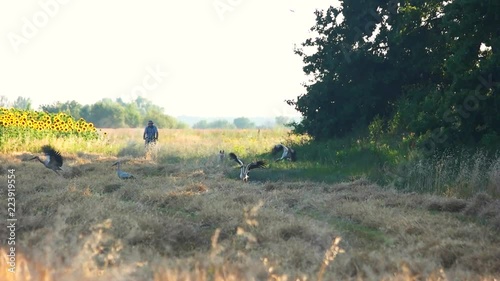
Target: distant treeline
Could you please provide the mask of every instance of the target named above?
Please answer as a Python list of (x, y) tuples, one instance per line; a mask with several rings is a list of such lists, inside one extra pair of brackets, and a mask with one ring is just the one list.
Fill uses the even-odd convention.
[[(164, 113), (163, 108), (142, 97), (138, 97), (133, 101), (128, 103), (119, 98), (114, 101), (108, 98), (103, 99), (91, 105), (83, 105), (75, 101), (59, 102), (49, 105), (44, 105), (40, 106), (39, 110), (49, 113), (57, 113), (62, 112), (72, 116), (76, 119), (83, 118), (89, 122), (93, 123), (95, 127), (104, 128), (134, 128), (146, 126), (148, 120), (153, 120), (159, 128), (171, 128), (182, 129), (191, 127), (187, 123), (181, 122), (175, 118)], [(294, 120), (284, 116), (277, 116), (274, 124), (257, 125), (248, 118), (244, 117), (235, 118), (232, 123), (226, 120), (218, 120), (212, 121), (202, 120), (192, 125), (192, 129), (242, 129), (265, 128), (285, 127)], [(12, 107), (20, 109), (31, 109), (31, 99), (22, 97), (18, 97), (15, 101), (11, 102), (4, 96), (0, 96), (0, 106), (7, 107)]]
[[(155, 124), (160, 128), (189, 128), (187, 124), (180, 122), (175, 118), (164, 113), (164, 109), (162, 107), (155, 105), (150, 101), (141, 97), (137, 97), (133, 102), (125, 102), (121, 99), (114, 100), (107, 98), (103, 99), (91, 105), (83, 105), (75, 101), (59, 102), (49, 105), (42, 105), (39, 110), (51, 113), (63, 112), (72, 116), (76, 119), (83, 118), (89, 122), (93, 123), (95, 127), (106, 128), (134, 128), (146, 126), (148, 120), (154, 120)], [(19, 97), (14, 102), (9, 103), (7, 98), (3, 96), (0, 99), (0, 105), (5, 106), (9, 106), (22, 109), (31, 109), (31, 100), (28, 98)]]
[(227, 120), (222, 119), (211, 121), (203, 120), (199, 121), (193, 125), (193, 129), (255, 129), (267, 129), (279, 127), (287, 127), (293, 121), (291, 118), (284, 116), (276, 116), (273, 124), (269, 123), (269, 124), (260, 125), (258, 126), (248, 118), (244, 117), (235, 118), (232, 123)]

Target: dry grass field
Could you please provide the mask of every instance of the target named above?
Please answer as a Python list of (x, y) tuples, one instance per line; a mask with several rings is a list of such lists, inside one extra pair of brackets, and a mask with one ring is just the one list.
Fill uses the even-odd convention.
[[(251, 170), (249, 184), (238, 179), (239, 169), (227, 158), (222, 162), (218, 162), (218, 151), (235, 152), (247, 161), (264, 156), (276, 142), (298, 143), (305, 140), (288, 136), (286, 131), (161, 130), (158, 148), (145, 158), (140, 129), (112, 130), (103, 129), (107, 134), (103, 139), (90, 144), (58, 140), (50, 142), (66, 156), (61, 178), (36, 161), (26, 161), (43, 142), (32, 142), (28, 148), (0, 154), (1, 218), (0, 281), (45, 280), (155, 280), (475, 280), (500, 280), (500, 201), (484, 193), (480, 193), (468, 199), (398, 192), (390, 187), (377, 185), (362, 177), (335, 183), (324, 182), (320, 175), (315, 179), (300, 180), (299, 164), (271, 163), (267, 169)], [(8, 238), (12, 235), (5, 225), (8, 217), (6, 191), (9, 169), (15, 169), (16, 226), (15, 233), (15, 273), (10, 272)], [(125, 160), (121, 168), (137, 178), (123, 181), (116, 176), (116, 168), (111, 166), (118, 159)], [(294, 180), (279, 175), (288, 169), (297, 169)]]

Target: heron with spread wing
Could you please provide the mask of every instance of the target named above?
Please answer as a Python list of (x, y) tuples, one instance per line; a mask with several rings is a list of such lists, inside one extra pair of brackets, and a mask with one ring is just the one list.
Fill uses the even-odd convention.
[(31, 160), (37, 159), (40, 162), (46, 167), (52, 170), (57, 174), (60, 175), (58, 171), (63, 169), (61, 169), (61, 168), (63, 164), (63, 158), (59, 151), (55, 150), (54, 148), (49, 145), (44, 145), (43, 147), (42, 145), (42, 150), (46, 157), (45, 160), (41, 160), (39, 156), (36, 156), (30, 159)]
[(296, 160), (296, 153), (293, 149), (282, 144), (278, 144), (274, 146), (271, 152), (273, 154), (278, 153), (276, 152), (282, 151), (282, 155), (281, 157), (276, 159), (275, 162), (280, 161), (285, 159), (290, 161), (295, 162)]
[(265, 168), (266, 164), (265, 161), (261, 160), (252, 162), (245, 165), (243, 161), (239, 158), (238, 159), (237, 155), (231, 152), (230, 154), (229, 152), (229, 157), (240, 165), (240, 179), (244, 181), (244, 182), (248, 182), (249, 178), (249, 174), (250, 170), (257, 168)]
[(117, 166), (117, 174), (120, 179), (134, 179), (135, 177), (131, 174), (121, 170), (121, 161), (117, 161), (111, 166)]

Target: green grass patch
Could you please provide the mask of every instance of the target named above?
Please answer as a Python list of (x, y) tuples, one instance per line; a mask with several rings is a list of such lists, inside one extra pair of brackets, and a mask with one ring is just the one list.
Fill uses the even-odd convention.
[(387, 245), (392, 243), (392, 240), (381, 231), (373, 227), (367, 226), (353, 220), (341, 217), (329, 216), (314, 210), (301, 210), (295, 213), (302, 216), (312, 217), (312, 219), (327, 222), (332, 228), (341, 232), (346, 236), (351, 237), (351, 240), (361, 244), (357, 246), (366, 248), (377, 249), (382, 246)]
[(330, 224), (349, 235), (353, 235), (359, 239), (364, 241), (366, 247), (370, 247), (377, 248), (381, 246), (391, 244), (392, 240), (387, 237), (383, 232), (375, 228), (363, 225), (354, 221), (348, 220), (344, 218), (337, 218), (333, 217), (328, 220)]

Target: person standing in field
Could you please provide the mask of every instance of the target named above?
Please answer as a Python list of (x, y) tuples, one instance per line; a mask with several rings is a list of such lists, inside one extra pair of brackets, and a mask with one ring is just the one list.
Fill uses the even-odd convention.
[(156, 144), (156, 142), (158, 139), (158, 130), (156, 126), (154, 124), (152, 120), (149, 120), (148, 123), (147, 127), (145, 129), (143, 134), (143, 138), (145, 141), (145, 145), (147, 146), (151, 144)]
[(156, 126), (154, 124), (152, 120), (149, 120), (147, 126), (144, 131), (143, 136), (144, 141), (145, 139), (145, 148), (146, 152), (145, 156), (146, 160), (152, 156), (156, 157), (156, 142), (158, 139), (158, 130)]

